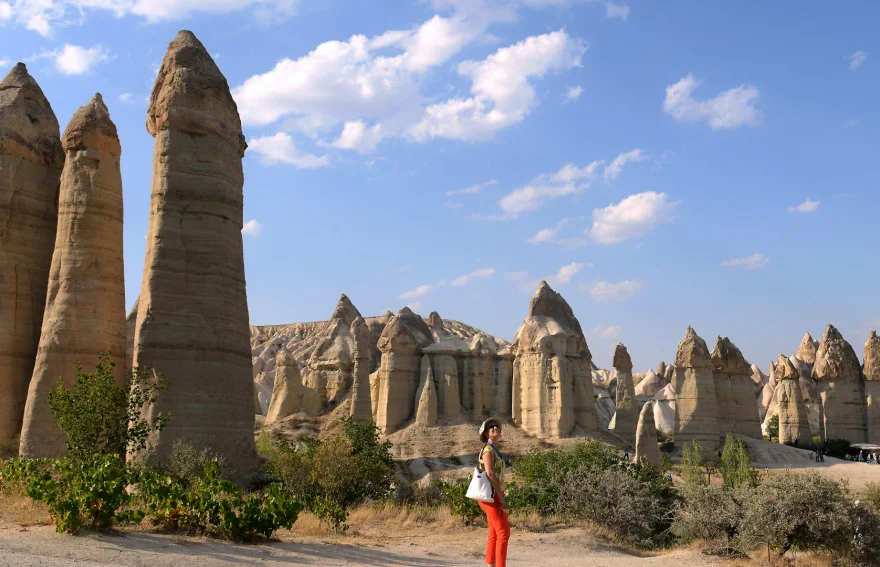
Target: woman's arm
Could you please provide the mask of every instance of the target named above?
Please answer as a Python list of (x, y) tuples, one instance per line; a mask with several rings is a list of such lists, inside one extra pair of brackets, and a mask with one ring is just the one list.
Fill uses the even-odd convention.
[(483, 451), (482, 457), (484, 468), (492, 486), (499, 498), (500, 503), (503, 509), (507, 510), (507, 505), (502, 486), (495, 472), (494, 465), (494, 452), (490, 450), (491, 451)]

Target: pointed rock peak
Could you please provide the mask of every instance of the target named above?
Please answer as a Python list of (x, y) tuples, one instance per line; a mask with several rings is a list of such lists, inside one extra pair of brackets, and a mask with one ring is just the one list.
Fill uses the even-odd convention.
[(782, 354), (778, 356), (776, 367), (776, 376), (778, 380), (799, 380), (800, 376), (798, 369), (793, 365), (789, 358)]
[(0, 83), (0, 88), (6, 89), (11, 88), (19, 88), (27, 86), (35, 87), (39, 89), (39, 87), (33, 77), (29, 74), (25, 64), (21, 62), (18, 62)]
[(364, 319), (359, 314), (352, 322), (350, 326), (350, 333), (354, 340), (355, 344), (355, 348), (368, 348), (371, 336), (371, 332)]
[(816, 343), (810, 334), (811, 333), (806, 333), (795, 355), (798, 358), (809, 364), (815, 363), (817, 348)]
[(867, 380), (876, 381), (880, 381), (880, 338), (875, 331), (872, 331), (864, 346), (864, 375)]
[(850, 344), (846, 341), (838, 330), (832, 325), (828, 325), (817, 350), (813, 373), (815, 378), (820, 380), (839, 381), (860, 380), (862, 375), (861, 366), (858, 357)]
[(59, 169), (63, 167), (64, 157), (60, 142), (60, 134), (58, 121), (45, 95), (37, 83), (28, 73), (25, 65), (19, 62), (0, 83), (0, 152)]
[(136, 319), (139, 307), (139, 297), (137, 297), (127, 315), (126, 320), (129, 321), (133, 321)]
[(432, 311), (428, 318), (427, 322), (428, 326), (434, 329), (443, 329), (443, 321), (439, 314), (435, 311)]
[(414, 314), (412, 310), (407, 306), (404, 307), (398, 311), (398, 316), (412, 315)]
[(390, 309), (386, 309), (386, 310), (383, 315), (384, 318), (386, 323), (394, 316), (394, 314)]
[(342, 321), (346, 326), (350, 326), (356, 318), (361, 317), (360, 313), (345, 294), (341, 294), (340, 298), (331, 316), (331, 320), (338, 319)]
[(624, 371), (625, 372), (631, 372), (633, 367), (631, 358), (626, 348), (622, 343), (617, 343), (613, 356), (612, 365), (618, 372)]
[(684, 339), (678, 344), (675, 360), (675, 366), (685, 368), (710, 368), (712, 364), (710, 354), (707, 346), (704, 340), (698, 336), (694, 329), (688, 325)]
[(275, 358), (277, 366), (292, 366), (296, 364), (296, 360), (292, 353), (285, 348), (283, 348), (278, 351)]
[(840, 341), (844, 340), (842, 334), (832, 324), (828, 324), (824, 332), (820, 344), (830, 341)]
[(433, 342), (433, 336), (423, 319), (405, 306), (396, 316), (392, 316), (387, 322), (379, 339), (377, 346), (383, 352), (399, 350), (415, 352)]
[(543, 316), (553, 319), (562, 324), (566, 325), (579, 334), (583, 334), (580, 324), (569, 305), (563, 297), (549, 286), (546, 281), (542, 281), (530, 302), (529, 317), (538, 316)]
[(666, 371), (666, 365), (665, 361), (661, 361), (658, 365), (656, 372), (656, 374), (660, 375), (664, 375)]
[(148, 109), (147, 130), (155, 137), (160, 131), (175, 129), (198, 135), (212, 136), (233, 145), (243, 157), (246, 146), (236, 105), (232, 97), (227, 81), (203, 45), (192, 32), (184, 30), (170, 43), (154, 85)]
[(101, 150), (115, 156), (119, 156), (121, 152), (117, 129), (110, 117), (109, 111), (100, 93), (96, 93), (90, 101), (75, 112), (62, 137), (63, 148), (67, 151), (83, 150), (88, 148)]
[(716, 371), (732, 375), (742, 375), (747, 376), (751, 374), (751, 367), (735, 344), (726, 337), (723, 338), (719, 336), (716, 340), (711, 356), (714, 368)]

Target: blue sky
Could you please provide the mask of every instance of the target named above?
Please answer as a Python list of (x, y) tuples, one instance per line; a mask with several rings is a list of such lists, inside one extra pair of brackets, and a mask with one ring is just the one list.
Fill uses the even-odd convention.
[(410, 305), (425, 316), (433, 310), (510, 340), (526, 313), (530, 297), (542, 277), (565, 296), (580, 320), (598, 365), (608, 368), (614, 343), (625, 342), (639, 372), (671, 358), (689, 323), (711, 344), (717, 334), (728, 336), (762, 369), (781, 352), (793, 353), (806, 330), (818, 338), (827, 322), (837, 325), (860, 354), (869, 330), (880, 325), (877, 246), (880, 53), (876, 31), (880, 6), (872, 2), (787, 4), (759, 2), (612, 2), (577, 0), (444, 0), (367, 2), (316, 0), (0, 0), (0, 63), (23, 61), (44, 89), (62, 125), (95, 92), (102, 92), (120, 131), (125, 205), (126, 292), (129, 306), (138, 294), (143, 269), (153, 143), (144, 126), (147, 99), (166, 46), (179, 29), (192, 29), (214, 55), (238, 102), (250, 148), (245, 158), (245, 257), (251, 318), (253, 325), (327, 319), (342, 292), (367, 316)]

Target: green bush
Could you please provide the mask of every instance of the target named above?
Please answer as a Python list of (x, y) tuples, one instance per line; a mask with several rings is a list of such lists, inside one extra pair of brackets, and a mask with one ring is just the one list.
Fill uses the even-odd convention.
[(771, 440), (774, 439), (778, 439), (779, 435), (779, 415), (775, 415), (769, 420), (767, 429)]
[(840, 459), (845, 459), (852, 451), (850, 441), (843, 439), (827, 439), (822, 445), (821, 449), (829, 456)]
[(878, 513), (880, 513), (880, 483), (876, 482), (868, 482), (865, 487), (863, 497), (864, 501)]
[(705, 462), (703, 457), (701, 448), (695, 439), (691, 444), (685, 443), (683, 447), (683, 453), (681, 463), (681, 473), (685, 486), (695, 487), (708, 485), (708, 481), (703, 478), (703, 469)]
[(720, 470), (724, 488), (736, 488), (742, 486), (748, 486), (753, 487), (759, 485), (760, 477), (758, 471), (751, 467), (752, 458), (745, 442), (728, 433), (721, 457)]
[(477, 501), (467, 498), (466, 493), (471, 480), (471, 475), (465, 480), (460, 480), (449, 483), (439, 480), (435, 481), (435, 485), (440, 490), (447, 500), (449, 506), (452, 513), (462, 519), (465, 525), (473, 525), (482, 512)]
[(206, 468), (215, 461), (217, 462), (219, 473), (222, 478), (230, 478), (230, 472), (223, 455), (215, 456), (206, 449), (200, 451), (191, 444), (177, 440), (173, 443), (168, 464), (161, 467), (153, 467), (158, 471), (167, 473), (171, 478), (187, 487), (191, 487), (204, 477)]
[(711, 544), (721, 543), (724, 551), (741, 548), (739, 541), (745, 504), (753, 494), (753, 487), (747, 484), (734, 487), (722, 487), (704, 484), (702, 485), (685, 485), (682, 490), (683, 499), (677, 509), (674, 530), (677, 536), (684, 540), (700, 539), (705, 540)]
[(391, 443), (379, 441), (379, 432), (373, 423), (361, 424), (348, 418), (343, 418), (343, 436), (320, 441), (314, 438), (307, 439), (300, 448), (279, 437), (275, 441), (275, 457), (266, 465), (267, 472), (281, 479), (287, 489), (317, 517), (333, 526), (336, 530), (343, 531), (347, 528), (345, 522), (352, 507), (367, 500), (377, 500), (389, 495), (392, 490), (395, 470), (390, 451)]

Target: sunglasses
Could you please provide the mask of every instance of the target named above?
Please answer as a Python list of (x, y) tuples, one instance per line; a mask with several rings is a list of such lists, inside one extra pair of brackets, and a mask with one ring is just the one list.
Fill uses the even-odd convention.
[(493, 425), (488, 428), (491, 432), (491, 430), (496, 430), (501, 431), (501, 426), (495, 425)]

